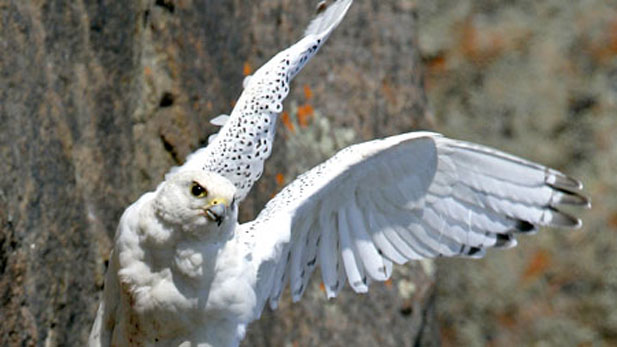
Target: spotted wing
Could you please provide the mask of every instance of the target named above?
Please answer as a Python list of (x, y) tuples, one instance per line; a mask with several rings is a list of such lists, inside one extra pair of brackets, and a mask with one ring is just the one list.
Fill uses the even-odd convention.
[(411, 260), (444, 256), (481, 257), (489, 247), (511, 247), (516, 245), (515, 234), (535, 231), (537, 226), (579, 227), (582, 221), (558, 210), (563, 204), (588, 205), (588, 200), (580, 195), (581, 184), (559, 172), (483, 146), (449, 139), (433, 133), (419, 132), (401, 135), (348, 147), (329, 160), (300, 176), (272, 199), (254, 221), (241, 225), (239, 237), (243, 239), (258, 271), (258, 297), (262, 306), (258, 307), (258, 314), (267, 300), (274, 308), (288, 281), (294, 301), (300, 299), (316, 266), (320, 264), (322, 277), (328, 297), (334, 297), (347, 281), (356, 292), (367, 292), (370, 280), (384, 281), (390, 277), (393, 263), (401, 264)]
[(277, 118), (283, 108), (282, 104), (289, 91), (289, 83), (293, 78), (316, 53), (340, 22), (351, 4), (353, 0), (338, 0), (317, 16), (308, 27), (303, 38), (295, 44), (276, 55), (251, 76), (245, 80), (244, 89), (229, 117), (217, 117), (214, 123), (223, 125), (218, 134), (211, 141), (208, 146), (197, 151), (188, 157), (186, 163), (176, 170), (187, 170), (202, 169), (219, 173), (232, 181), (237, 188), (237, 197), (240, 201), (247, 195), (255, 181), (259, 179), (263, 171), (264, 161), (270, 156), (275, 133)]

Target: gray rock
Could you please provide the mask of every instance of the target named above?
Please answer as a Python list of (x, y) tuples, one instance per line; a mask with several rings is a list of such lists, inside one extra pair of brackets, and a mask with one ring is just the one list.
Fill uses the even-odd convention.
[[(216, 115), (228, 112), (241, 90), (244, 62), (255, 68), (299, 37), (314, 10), (313, 3), (283, 1), (257, 3), (177, 0), (103, 1), (40, 1), (0, 0), (0, 152), (4, 161), (0, 168), (0, 312), (0, 345), (84, 345), (101, 293), (105, 268), (116, 224), (124, 208), (146, 191), (153, 189), (171, 167), (182, 162), (188, 153), (207, 143), (208, 136), (216, 130), (208, 121)], [(415, 10), (409, 1), (382, 2), (374, 0), (358, 2), (323, 50), (297, 80), (286, 107), (309, 104), (336, 129), (348, 129), (350, 143), (429, 126), (415, 42)], [(267, 314), (250, 328), (246, 345), (281, 345), (285, 343), (343, 345), (410, 345), (419, 342), (438, 342), (432, 311), (433, 277), (418, 265), (403, 269), (391, 285), (375, 284), (371, 294), (362, 297), (346, 291), (334, 302), (325, 302), (317, 277), (302, 303), (292, 306), (287, 298), (277, 312)], [(265, 174), (242, 207), (242, 220), (251, 219), (278, 188), (277, 173), (289, 181), (298, 170), (286, 163), (291, 139), (318, 126), (314, 118), (294, 132), (282, 126)], [(318, 140), (304, 149), (316, 163), (328, 154)], [(416, 283), (413, 296), (402, 298), (399, 283)], [(321, 135), (322, 141), (336, 139), (337, 131)], [(301, 86), (308, 85), (315, 95), (307, 99)], [(335, 141), (330, 150), (342, 143)]]

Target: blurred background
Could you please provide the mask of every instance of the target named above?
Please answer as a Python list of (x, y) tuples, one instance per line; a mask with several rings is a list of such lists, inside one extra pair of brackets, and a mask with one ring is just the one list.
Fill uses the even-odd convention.
[[(581, 230), (542, 230), (536, 235), (519, 239), (519, 247), (505, 251), (490, 251), (483, 260), (441, 259), (397, 268), (391, 282), (372, 284), (369, 295), (355, 295), (348, 288), (336, 300), (326, 301), (316, 274), (303, 300), (296, 305), (284, 298), (278, 311), (266, 314), (250, 328), (244, 346), (376, 346), (446, 345), (493, 346), (548, 345), (617, 346), (617, 129), (617, 5), (614, 1), (438, 0), (358, 0), (322, 50), (295, 79), (280, 122), (274, 150), (262, 179), (241, 207), (241, 220), (251, 220), (271, 196), (296, 176), (350, 144), (412, 130), (431, 129), (453, 137), (492, 146), (550, 166), (582, 180), (594, 206), (590, 211), (575, 211), (585, 222)], [(254, 1), (156, 0), (118, 1), (0, 0), (0, 152), (5, 162), (0, 171), (0, 345), (84, 345), (98, 302), (115, 227), (124, 207), (158, 184), (170, 167), (178, 164), (218, 129), (207, 121), (221, 113), (228, 113), (241, 90), (241, 81), (277, 52), (299, 39), (315, 10), (316, 1)]]
[(426, 90), (437, 130), (451, 136), (490, 145), (558, 169), (582, 180), (594, 207), (581, 215), (585, 224), (581, 230), (544, 230), (535, 236), (521, 239), (516, 249), (504, 252), (490, 252), (486, 258), (479, 261), (448, 259), (438, 260), (437, 285), (437, 311), (444, 345), (617, 345), (617, 3), (612, 1), (418, 1), (418, 23), (419, 45), (426, 75)]

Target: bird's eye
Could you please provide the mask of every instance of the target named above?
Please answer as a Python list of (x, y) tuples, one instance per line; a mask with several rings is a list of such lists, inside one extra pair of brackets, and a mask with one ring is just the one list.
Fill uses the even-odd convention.
[(192, 186), (191, 187), (191, 194), (196, 197), (199, 198), (203, 198), (207, 196), (207, 190), (196, 182), (193, 182)]

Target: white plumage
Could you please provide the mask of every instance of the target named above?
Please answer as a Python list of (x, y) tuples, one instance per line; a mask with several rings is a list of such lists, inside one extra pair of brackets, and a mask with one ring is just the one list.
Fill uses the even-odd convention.
[(283, 110), (282, 102), (289, 92), (289, 84), (294, 77), (317, 52), (340, 22), (351, 4), (353, 0), (337, 0), (311, 22), (300, 41), (277, 54), (261, 67), (251, 76), (247, 76), (243, 82), (244, 90), (229, 116), (222, 115), (212, 120), (213, 124), (223, 126), (217, 134), (210, 136), (208, 146), (193, 153), (181, 167), (176, 168), (177, 171), (188, 171), (200, 169), (218, 173), (227, 178), (237, 187), (238, 200), (243, 200), (254, 184), (262, 175), (264, 161), (270, 156), (275, 133), (277, 117)]
[[(383, 281), (390, 277), (393, 262), (401, 264), (409, 260), (447, 256), (482, 257), (486, 248), (516, 246), (515, 234), (536, 232), (538, 226), (579, 228), (582, 221), (558, 210), (561, 205), (589, 206), (589, 201), (580, 194), (581, 184), (559, 172), (483, 146), (449, 139), (435, 133), (415, 132), (348, 147), (327, 161), (299, 177), (268, 203), (256, 220), (240, 226), (238, 237), (250, 245), (252, 260), (262, 262), (258, 278), (274, 277), (274, 282), (266, 281), (259, 283), (258, 301), (270, 300), (270, 306), (275, 307), (287, 280), (294, 300), (299, 300), (316, 263), (321, 265), (322, 279), (329, 297), (334, 297), (343, 286), (345, 277), (356, 292), (366, 292), (371, 280)], [(301, 251), (304, 262), (295, 261)]]
[[(222, 127), (219, 133), (210, 136), (208, 146), (190, 155), (184, 165), (173, 169), (156, 191), (145, 194), (125, 211), (118, 227), (105, 285), (105, 290), (89, 340), (90, 346), (129, 345), (235, 345), (244, 334), (244, 325), (253, 318), (255, 298), (250, 296), (255, 280), (250, 277), (252, 265), (243, 261), (244, 250), (240, 250), (238, 240), (233, 238), (236, 221), (236, 204), (244, 198), (263, 171), (263, 163), (270, 156), (277, 118), (282, 110), (282, 103), (289, 91), (289, 83), (319, 49), (340, 22), (351, 4), (352, 0), (339, 0), (320, 13), (310, 24), (301, 40), (275, 56), (251, 76), (247, 76), (243, 82), (244, 90), (230, 115), (220, 115), (212, 120), (213, 124)], [(191, 195), (195, 183), (211, 194), (200, 198)], [(210, 203), (219, 201), (212, 194), (225, 202), (215, 206), (203, 205), (204, 201)], [(219, 219), (220, 210), (225, 204), (225, 219)]]
[(234, 236), (237, 220), (237, 204), (234, 199), (236, 188), (225, 178), (217, 174), (199, 170), (182, 172), (169, 176), (154, 192), (146, 193), (124, 212), (118, 227), (105, 284), (103, 299), (97, 313), (89, 341), (89, 346), (142, 346), (146, 345), (175, 346), (186, 345), (225, 346), (237, 344), (244, 332), (242, 323), (250, 320), (256, 297), (251, 295), (255, 279), (250, 277), (252, 270), (242, 257), (243, 251)]
[[(580, 194), (581, 184), (559, 172), (483, 146), (449, 139), (435, 133), (415, 132), (363, 143), (346, 148), (327, 161), (300, 176), (273, 198), (254, 221), (238, 225), (234, 185), (223, 176), (198, 170), (171, 175), (154, 192), (146, 194), (126, 210), (120, 223), (105, 288), (104, 298), (91, 334), (90, 345), (126, 344), (208, 346), (234, 346), (239, 344), (249, 323), (259, 317), (266, 302), (274, 309), (288, 281), (294, 302), (300, 299), (315, 268), (319, 264), (328, 297), (335, 297), (347, 281), (355, 292), (367, 292), (371, 280), (384, 281), (390, 277), (393, 263), (442, 256), (481, 257), (487, 247), (514, 247), (516, 234), (534, 232), (538, 226), (580, 228), (581, 221), (560, 211), (560, 205), (589, 206), (589, 201)], [(202, 186), (208, 195), (195, 197), (194, 184)], [(204, 212), (213, 205), (227, 207), (212, 214)]]
[(370, 280), (385, 281), (391, 276), (393, 263), (443, 256), (481, 257), (489, 247), (514, 247), (516, 234), (535, 232), (537, 226), (580, 227), (581, 221), (558, 210), (562, 204), (589, 206), (588, 200), (580, 194), (581, 184), (559, 172), (492, 149), (426, 132), (409, 133), (351, 146), (299, 177), (273, 198), (255, 220), (241, 225), (237, 224), (237, 206), (262, 173), (264, 160), (270, 155), (276, 120), (288, 91), (288, 83), (318, 49), (343, 17), (352, 0), (339, 0), (332, 5), (312, 22), (301, 41), (277, 55), (243, 83), (245, 89), (231, 115), (221, 115), (212, 122), (223, 127), (209, 145), (190, 156), (184, 165), (173, 170), (154, 192), (147, 193), (126, 209), (118, 226), (102, 299), (89, 339), (89, 346), (131, 345), (164, 346), (238, 346), (248, 324), (259, 317), (267, 302), (274, 308), (288, 283), (294, 301), (301, 298), (314, 269), (319, 265), (328, 298), (335, 297), (347, 281), (355, 292), (368, 292)]

